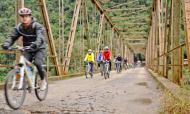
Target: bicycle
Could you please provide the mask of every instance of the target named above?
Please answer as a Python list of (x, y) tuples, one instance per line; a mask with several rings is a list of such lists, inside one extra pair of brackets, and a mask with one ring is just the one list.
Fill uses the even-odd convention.
[(88, 75), (89, 73), (92, 79), (93, 75), (91, 71), (91, 66), (89, 62), (85, 62), (86, 66), (85, 69), (86, 67), (85, 72), (86, 80), (88, 77)]
[(116, 61), (116, 69), (117, 73), (120, 73), (121, 71), (121, 61)]
[[(8, 50), (13, 51), (17, 51), (21, 52), (19, 63), (14, 66), (14, 67), (7, 75), (4, 86), (5, 99), (9, 107), (16, 110), (17, 109), (18, 109), (23, 105), (26, 95), (27, 90), (30, 94), (31, 93), (33, 89), (35, 92), (35, 94), (38, 100), (41, 101), (45, 100), (48, 90), (48, 82), (45, 90), (40, 90), (41, 80), (37, 69), (35, 65), (31, 62), (30, 62), (24, 57), (23, 52), (27, 50), (31, 50), (27, 47), (21, 47), (17, 46), (17, 48), (12, 48)], [(46, 79), (47, 82), (47, 76), (45, 79)]]
[(109, 78), (110, 76), (109, 65), (109, 61), (105, 60), (107, 61), (102, 62), (104, 63), (103, 68), (103, 74), (105, 79)]
[(100, 72), (101, 76), (103, 76), (103, 62), (102, 61), (97, 64), (99, 64)]

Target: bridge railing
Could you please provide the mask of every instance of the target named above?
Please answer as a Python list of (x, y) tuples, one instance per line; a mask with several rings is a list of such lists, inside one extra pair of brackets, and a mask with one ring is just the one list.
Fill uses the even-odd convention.
[[(172, 68), (177, 67), (178, 67), (178, 69), (179, 77), (175, 80), (179, 81), (176, 83), (181, 84), (185, 82), (183, 81), (187, 79), (189, 75), (188, 66), (188, 62), (187, 57), (183, 56), (187, 54), (184, 54), (185, 51), (184, 51), (186, 47), (185, 48), (186, 44), (184, 43), (182, 44), (181, 44), (177, 46), (170, 50), (169, 50), (163, 54), (162, 54), (157, 57), (152, 59), (150, 63), (147, 65), (151, 67), (150, 68), (156, 72), (157, 72), (167, 78), (170, 79), (170, 80), (175, 82), (174, 75), (172, 75)], [(179, 61), (181, 61), (181, 64), (172, 64), (172, 61), (168, 58), (172, 58), (172, 56), (171, 54), (175, 51), (177, 51), (175, 50), (180, 51), (180, 54), (178, 55), (172, 55), (174, 56), (179, 56)], [(158, 62), (160, 58), (164, 58), (164, 64), (159, 64)]]

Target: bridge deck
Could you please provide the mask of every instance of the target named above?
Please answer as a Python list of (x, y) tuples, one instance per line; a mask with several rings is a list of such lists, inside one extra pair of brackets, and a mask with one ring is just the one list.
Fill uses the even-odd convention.
[[(27, 98), (25, 101), (24, 105), (21, 110), (13, 111), (6, 106), (3, 97), (0, 98), (1, 103), (0, 104), (0, 109), (1, 109), (0, 113), (6, 112), (11, 113), (19, 113), (28, 114), (33, 113), (38, 114), (38, 113), (42, 114), (47, 112), (55, 114), (65, 114), (69, 113), (74, 114), (117, 114), (155, 114), (159, 112), (160, 103), (161, 91), (157, 89), (157, 84), (154, 80), (144, 68), (137, 68), (124, 71), (120, 74), (118, 74), (112, 71), (111, 78), (106, 80), (98, 74), (92, 79), (85, 79), (85, 77), (79, 77), (67, 80), (64, 80), (53, 82), (49, 85), (49, 92), (48, 96), (46, 100), (42, 102), (37, 101), (34, 94), (27, 94)], [(2, 97), (2, 91), (1, 92), (0, 91)]]

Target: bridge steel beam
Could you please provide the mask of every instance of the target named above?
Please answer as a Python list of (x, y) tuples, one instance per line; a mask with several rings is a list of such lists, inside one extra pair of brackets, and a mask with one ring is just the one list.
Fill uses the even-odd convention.
[[(19, 9), (24, 7), (24, 0), (16, 0), (16, 6), (15, 4), (16, 10), (15, 9), (16, 19), (15, 25), (16, 23), (16, 25), (19, 24), (20, 21), (18, 11)], [(16, 44), (21, 46), (22, 44), (22, 37), (20, 37), (16, 42)], [(19, 63), (20, 53), (16, 53), (16, 61), (18, 64), (18, 61)]]
[(111, 12), (124, 11), (131, 11), (136, 10), (149, 9), (146, 7), (141, 7), (139, 8), (128, 8), (122, 9), (124, 8), (116, 9), (106, 9), (106, 12)]
[[(182, 77), (183, 58), (182, 53), (183, 53), (182, 46), (185, 46), (180, 44), (180, 25), (181, 9), (181, 3), (184, 3), (184, 13), (186, 29), (186, 47), (187, 47), (189, 71), (190, 71), (190, 49), (189, 45), (190, 41), (190, 25), (190, 1), (188, 0), (181, 1), (177, 0), (173, 0), (169, 2), (167, 1), (169, 0), (154, 0), (153, 3), (151, 18), (150, 28), (146, 51), (146, 66), (154, 71), (167, 78), (171, 79), (174, 83), (179, 84)], [(169, 78), (168, 76), (169, 66), (171, 66), (172, 76)], [(171, 63), (168, 62), (170, 61)]]
[(68, 39), (66, 51), (65, 55), (64, 66), (64, 74), (67, 74), (68, 72), (70, 61), (73, 47), (75, 35), (76, 31), (77, 23), (79, 15), (79, 13), (81, 5), (81, 0), (76, 0), (75, 8), (74, 11), (72, 21), (70, 30), (69, 34), (69, 38)]
[(51, 27), (48, 14), (46, 5), (45, 0), (38, 0), (41, 14), (42, 14), (42, 16), (45, 27), (48, 39), (48, 44), (50, 52), (53, 62), (53, 63), (55, 66), (56, 70), (56, 74), (60, 76), (61, 74), (61, 68), (58, 62), (58, 59), (54, 43), (54, 41)]
[(188, 0), (182, 0), (184, 4), (183, 5), (184, 17), (185, 17), (184, 21), (185, 20), (184, 24), (186, 28), (186, 43), (187, 53), (188, 61), (189, 73), (190, 71), (190, 1)]
[(97, 38), (98, 42), (98, 52), (100, 49), (101, 44), (102, 30), (104, 22), (104, 17), (105, 19), (104, 14), (101, 14), (100, 19), (99, 27), (98, 36), (98, 40)]
[(104, 16), (108, 23), (110, 24), (111, 28), (114, 28), (114, 30), (119, 36), (119, 32), (117, 28), (115, 28), (113, 23), (109, 16), (107, 15), (105, 11), (102, 7), (100, 3), (96, 0), (91, 0), (94, 5), (95, 3), (96, 8), (100, 11), (101, 14), (104, 14)]
[(114, 8), (123, 6), (127, 5), (132, 4), (135, 2), (138, 2), (138, 0), (133, 0), (135, 1), (125, 3), (121, 3), (111, 7), (108, 9), (113, 9)]
[[(171, 3), (171, 7), (172, 11), (171, 16), (171, 41), (172, 43), (171, 47), (174, 48), (179, 45), (180, 29), (180, 17), (179, 19), (180, 15), (180, 4), (181, 4), (180, 0), (172, 0)], [(179, 48), (178, 50), (177, 48), (177, 50), (173, 51), (172, 56), (172, 64), (174, 65), (172, 68), (172, 71), (173, 79), (172, 79), (174, 82), (179, 84), (180, 83), (180, 79), (182, 76), (181, 77), (182, 71), (181, 66), (175, 66), (175, 65), (180, 65), (181, 61), (179, 56), (180, 54), (181, 56)]]
[(165, 25), (164, 30), (164, 54), (165, 52), (164, 59), (164, 69), (163, 76), (166, 78), (168, 78), (168, 54), (166, 54), (169, 49), (168, 46), (169, 48), (169, 41), (168, 43), (169, 39), (169, 25), (168, 27), (169, 23), (169, 5), (168, 0), (166, 0), (165, 9), (165, 20), (164, 25), (165, 23), (164, 27)]
[[(104, 8), (103, 10), (103, 8), (99, 2), (97, 1), (99, 0), (91, 0), (92, 2), (100, 12), (102, 15), (103, 13), (106, 21), (107, 19), (108, 24), (109, 23), (111, 27), (111, 29), (112, 27), (115, 32), (113, 33), (115, 33), (120, 36), (118, 37), (121, 38), (123, 36), (119, 31), (117, 27), (115, 27), (115, 25), (112, 21), (111, 19), (107, 14), (105, 10)], [(129, 44), (125, 44), (131, 49), (132, 51), (132, 49)]]

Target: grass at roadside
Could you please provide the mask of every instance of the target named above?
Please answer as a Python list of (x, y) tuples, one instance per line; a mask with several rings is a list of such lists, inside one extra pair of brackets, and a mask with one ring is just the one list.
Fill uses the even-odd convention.
[(159, 114), (190, 114), (190, 91), (185, 89), (181, 89), (181, 90), (177, 92), (178, 96), (179, 97), (175, 97), (174, 95), (167, 91), (164, 91), (163, 94), (164, 94), (162, 99), (162, 103), (163, 103), (161, 108), (161, 112), (160, 110)]

